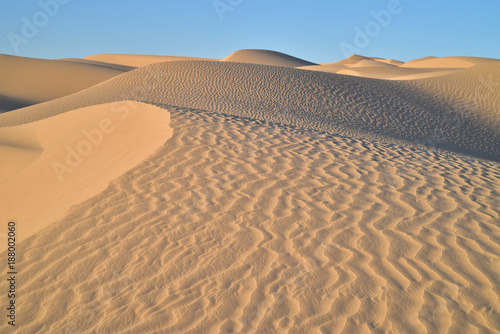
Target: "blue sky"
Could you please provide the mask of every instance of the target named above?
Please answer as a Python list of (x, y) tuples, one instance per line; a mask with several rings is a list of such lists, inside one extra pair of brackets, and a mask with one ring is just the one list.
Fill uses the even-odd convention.
[(500, 58), (499, 25), (500, 2), (481, 0), (472, 1), (450, 0), (437, 1), (419, 0), (329, 1), (211, 0), (145, 0), (141, 1), (113, 0), (33, 0), (11, 1), (0, 1), (0, 53), (23, 56), (53, 59), (57, 58), (80, 57), (98, 53), (124, 53), (193, 56), (221, 58), (238, 49), (270, 49), (286, 53), (315, 62), (331, 62), (341, 60), (352, 51), (363, 55), (397, 59), (405, 61), (426, 56), (474, 56)]

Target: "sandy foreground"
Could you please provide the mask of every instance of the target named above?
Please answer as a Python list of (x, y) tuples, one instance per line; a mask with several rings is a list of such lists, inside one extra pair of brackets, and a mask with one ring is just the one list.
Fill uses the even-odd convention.
[[(318, 64), (272, 51), (240, 50), (222, 59), (112, 54), (93, 55), (82, 59), (44, 60), (0, 55), (0, 222), (0, 268), (1, 332), (38, 333), (500, 333), (500, 60), (468, 57), (426, 58), (409, 61), (353, 56), (336, 63)], [(8, 325), (7, 226), (8, 221), (16, 222), (16, 327)]]

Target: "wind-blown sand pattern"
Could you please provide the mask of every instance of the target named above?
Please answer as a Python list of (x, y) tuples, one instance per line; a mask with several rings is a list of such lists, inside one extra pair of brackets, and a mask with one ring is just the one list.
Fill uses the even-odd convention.
[[(62, 216), (54, 215), (52, 222), (19, 243), (19, 269), (23, 279), (19, 286), (19, 333), (400, 333), (500, 333), (500, 179), (499, 128), (492, 125), (499, 121), (498, 61), (492, 60), (465, 67), (443, 75), (415, 80), (384, 80), (265, 65), (270, 53), (264, 53), (258, 65), (204, 60), (185, 60), (147, 65), (71, 95), (0, 115), (1, 131), (50, 122), (56, 124), (58, 118), (90, 108), (98, 113), (104, 103), (133, 99), (156, 115), (161, 110), (170, 115), (161, 144), (138, 162), (125, 167), (103, 191), (75, 205)], [(134, 137), (131, 132), (124, 137), (131, 143)], [(386, 63), (397, 67), (402, 64), (392, 60)], [(121, 151), (114, 147), (105, 149), (111, 153)], [(0, 282), (0, 289), (5, 290), (8, 282)], [(83, 115), (77, 124), (92, 117)], [(434, 130), (445, 130), (439, 137)], [(87, 177), (97, 176), (89, 170)]]

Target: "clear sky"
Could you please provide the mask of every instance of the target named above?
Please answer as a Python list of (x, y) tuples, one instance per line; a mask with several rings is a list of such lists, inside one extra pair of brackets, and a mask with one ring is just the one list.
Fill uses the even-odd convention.
[(368, 56), (399, 59), (405, 61), (426, 56), (474, 56), (500, 58), (500, 0), (437, 0), (384, 0), (362, 1), (309, 0), (305, 1), (241, 0), (39, 0), (2, 0), (0, 4), (0, 53), (23, 56), (54, 59), (85, 56), (98, 53), (125, 53), (190, 56), (221, 58), (239, 49), (270, 49), (286, 53), (315, 62), (329, 62), (338, 61), (353, 52)]

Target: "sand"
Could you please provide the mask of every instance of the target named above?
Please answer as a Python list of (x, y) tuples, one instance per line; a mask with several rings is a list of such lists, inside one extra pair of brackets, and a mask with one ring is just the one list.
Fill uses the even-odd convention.
[[(372, 78), (388, 80), (414, 80), (441, 76), (455, 73), (459, 73), (464, 69), (470, 68), (476, 65), (493, 63), (498, 65), (498, 60), (488, 58), (466, 57), (445, 57), (441, 58), (431, 57), (427, 57), (410, 61), (406, 63), (391, 59), (383, 59), (371, 57), (366, 57), (354, 55), (338, 62), (314, 65), (296, 66), (302, 69), (355, 76), (367, 78)], [(499, 73), (495, 71), (492, 73)]]
[(3, 79), (0, 83), (0, 101), (8, 100), (12, 102), (0, 105), (0, 113), (58, 98), (90, 87), (133, 69), (129, 67), (103, 65), (104, 63), (75, 62), (62, 60), (47, 60), (4, 55), (0, 55), (0, 75)]
[(220, 60), (222, 61), (231, 62), (246, 63), (287, 67), (313, 66), (317, 64), (298, 58), (289, 55), (274, 51), (264, 50), (255, 50), (250, 49), (246, 50), (239, 50)]
[(173, 56), (142, 55), (112, 54), (98, 54), (83, 58), (83, 60), (89, 61), (96, 61), (112, 63), (127, 66), (140, 67), (160, 62), (172, 61), (189, 60), (195, 60), (206, 59), (204, 58)]
[[(130, 55), (57, 61), (99, 67), (126, 66), (138, 67), (81, 90), (0, 115), (0, 155), (5, 162), (0, 169), (2, 220), (15, 219), (20, 229), (19, 248), (19, 333), (101, 333), (500, 333), (500, 126), (500, 62), (483, 58), (430, 58), (409, 62), (356, 56), (338, 63), (315, 64), (271, 51), (243, 50), (220, 60), (181, 59), (165, 60)], [(113, 116), (116, 129), (104, 135), (101, 143), (59, 181), (52, 164), (66, 159), (67, 147), (77, 147), (86, 137), (83, 130), (100, 128), (102, 120)], [(322, 71), (322, 67), (356, 71), (352, 75)], [(0, 324), (0, 332), (9, 330), (5, 322)], [(7, 282), (1, 282), (0, 289), (7, 290)], [(33, 93), (27, 85), (26, 96)]]
[(78, 109), (36, 122), (10, 127), (0, 128), (0, 155), (7, 160), (0, 168), (0, 200), (5, 209), (0, 212), (0, 220), (16, 219), (23, 223), (18, 228), (20, 234), (25, 239), (47, 226), (67, 211), (71, 206), (95, 195), (105, 189), (109, 182), (139, 163), (152, 153), (172, 135), (172, 130), (169, 126), (169, 113), (160, 108), (132, 101), (126, 101)]

